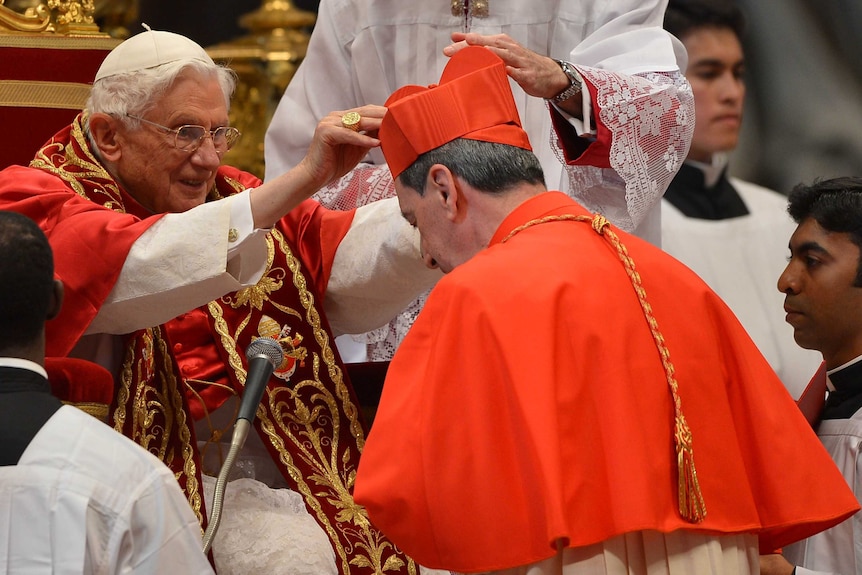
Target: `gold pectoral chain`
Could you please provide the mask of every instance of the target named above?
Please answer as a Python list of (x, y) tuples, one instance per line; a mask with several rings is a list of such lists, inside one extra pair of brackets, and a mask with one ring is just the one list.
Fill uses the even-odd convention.
[(451, 0), (451, 12), (453, 16), (461, 17), (466, 15), (483, 18), (489, 16), (489, 9), (488, 0)]
[(683, 413), (674, 367), (670, 359), (670, 354), (655, 317), (633, 260), (606, 218), (598, 214), (591, 216), (568, 214), (560, 214), (534, 219), (512, 230), (500, 243), (505, 243), (518, 233), (536, 225), (549, 222), (570, 221), (590, 223), (594, 231), (605, 238), (615, 248), (620, 260), (623, 264), (642, 309), (661, 359), (674, 404), (674, 441), (677, 458), (678, 474), (678, 507), (683, 518), (690, 523), (700, 523), (706, 518), (706, 510), (694, 463), (692, 434)]

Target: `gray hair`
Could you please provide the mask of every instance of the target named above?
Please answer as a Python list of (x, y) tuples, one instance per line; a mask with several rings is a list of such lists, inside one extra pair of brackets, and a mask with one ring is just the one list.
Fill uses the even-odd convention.
[(96, 151), (96, 147), (89, 134), (89, 116), (94, 113), (104, 113), (118, 119), (131, 129), (140, 126), (140, 121), (128, 117), (128, 115), (141, 116), (153, 108), (156, 99), (166, 92), (180, 74), (189, 69), (205, 76), (216, 76), (224, 96), (226, 107), (230, 109), (230, 100), (236, 85), (236, 74), (229, 68), (215, 64), (206, 63), (196, 59), (168, 63), (163, 65), (126, 74), (119, 74), (95, 81), (85, 108), (84, 129), (90, 139), (91, 147)]
[(521, 183), (538, 184), (544, 185), (544, 175), (538, 159), (532, 151), (505, 144), (459, 138), (423, 154), (418, 157), (414, 163), (399, 175), (402, 184), (415, 190), (422, 196), (429, 169), (436, 164), (442, 164), (451, 170), (453, 174), (463, 179), (472, 187), (481, 191), (491, 193), (502, 193)]

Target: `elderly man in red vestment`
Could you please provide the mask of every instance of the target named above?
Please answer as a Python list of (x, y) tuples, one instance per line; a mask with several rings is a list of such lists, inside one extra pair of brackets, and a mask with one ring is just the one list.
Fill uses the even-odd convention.
[[(107, 56), (97, 74), (86, 110), (44, 145), (28, 167), (12, 166), (0, 172), (0, 208), (20, 212), (34, 219), (45, 232), (55, 252), (57, 276), (64, 282), (68, 299), (59, 317), (47, 326), (48, 355), (85, 357), (101, 363), (114, 373), (116, 389), (108, 423), (157, 455), (174, 471), (200, 521), (205, 524), (202, 480), (218, 471), (218, 449), (235, 416), (236, 401), (246, 379), (245, 349), (255, 337), (273, 337), (286, 351), (258, 410), (256, 442), (249, 441), (250, 454), (239, 466), (249, 482), (238, 493), (260, 492), (258, 512), (273, 521), (259, 538), (253, 523), (232, 528), (230, 505), (213, 547), (216, 563), (244, 572), (295, 573), (416, 573), (416, 565), (381, 536), (352, 498), (353, 481), (365, 434), (354, 393), (332, 343), (334, 333), (381, 326), (439, 277), (422, 266), (414, 232), (400, 217), (395, 199), (350, 212), (330, 212), (307, 198), (320, 187), (341, 176), (379, 142), (374, 136), (385, 109), (375, 106), (359, 107), (359, 130), (346, 129), (339, 111), (321, 120), (306, 158), (294, 169), (267, 183), (220, 162), (240, 134), (228, 124), (229, 99), (235, 82), (230, 70), (216, 65), (200, 46), (177, 34), (148, 30), (122, 43)], [(203, 470), (201, 451), (215, 462)]]
[(485, 48), (466, 48), (450, 60), (437, 87), (405, 86), (390, 97), (379, 133), (404, 218), (419, 229), (425, 262), (448, 273), (432, 290), (427, 303), (393, 359), (358, 472), (355, 496), (373, 521), (392, 541), (422, 565), (467, 573), (542, 574), (700, 574), (758, 573), (759, 550), (770, 551), (837, 523), (858, 510), (857, 501), (784, 388), (729, 309), (693, 272), (645, 241), (618, 230), (561, 193), (546, 191), (540, 166), (521, 127), (502, 61)]

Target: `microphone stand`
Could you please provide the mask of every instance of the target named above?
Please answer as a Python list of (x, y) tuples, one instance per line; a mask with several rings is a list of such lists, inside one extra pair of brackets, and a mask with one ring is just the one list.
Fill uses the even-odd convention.
[(237, 457), (245, 442), (252, 424), (256, 409), (260, 402), (268, 380), (275, 368), (281, 365), (284, 355), (280, 344), (272, 338), (262, 337), (251, 342), (246, 353), (249, 363), (249, 368), (239, 414), (234, 426), (229, 450), (218, 476), (214, 493), (212, 512), (203, 537), (203, 551), (206, 555), (210, 551), (215, 534), (219, 527), (228, 477)]
[(203, 553), (208, 553), (215, 535), (220, 523), (227, 480), (239, 452), (245, 443), (251, 424), (247, 419), (238, 419), (235, 424), (229, 450), (218, 476), (215, 489), (211, 516), (206, 530), (203, 537)]

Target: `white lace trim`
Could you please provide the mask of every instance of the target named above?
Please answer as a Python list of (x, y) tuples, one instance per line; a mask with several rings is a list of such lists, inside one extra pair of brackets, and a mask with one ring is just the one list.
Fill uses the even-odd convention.
[(377, 165), (362, 163), (342, 178), (317, 192), (314, 196), (321, 204), (329, 209), (347, 211), (383, 199), (395, 196), (394, 184), (387, 165)]
[[(687, 155), (694, 128), (694, 101), (690, 86), (681, 73), (650, 73), (628, 76), (578, 65), (578, 70), (588, 82), (596, 88), (596, 106), (601, 124), (611, 131), (610, 170), (591, 166), (569, 166), (567, 170), (570, 187), (569, 194), (590, 211), (601, 213), (621, 229), (631, 232), (658, 203)], [(551, 146), (560, 162), (565, 162), (558, 138), (551, 133)]]

